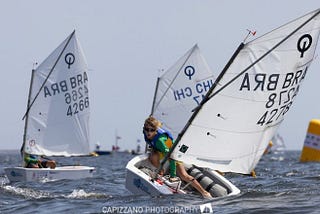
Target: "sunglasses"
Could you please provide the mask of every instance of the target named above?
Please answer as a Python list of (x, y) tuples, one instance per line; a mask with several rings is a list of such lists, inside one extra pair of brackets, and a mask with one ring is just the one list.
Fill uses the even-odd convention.
[(144, 131), (147, 132), (155, 132), (157, 130), (153, 128), (144, 128)]

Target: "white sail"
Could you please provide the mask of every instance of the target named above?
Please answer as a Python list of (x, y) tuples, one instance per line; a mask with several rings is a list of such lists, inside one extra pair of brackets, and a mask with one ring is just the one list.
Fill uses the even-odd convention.
[(199, 105), (202, 100), (203, 96), (207, 93), (214, 82), (213, 78), (213, 74), (201, 53), (197, 45), (195, 45), (169, 69), (160, 77), (159, 76), (153, 106), (152, 115), (162, 122), (164, 128), (170, 131), (175, 139), (176, 138), (192, 114), (192, 110)]
[(53, 156), (62, 156), (85, 155), (89, 154), (89, 118), (90, 110), (89, 106), (88, 67), (82, 50), (74, 31), (70, 36), (57, 47), (33, 72), (34, 73), (31, 84), (30, 100), (29, 109), (27, 113), (26, 134), (24, 145), (24, 152), (31, 154)]
[(248, 174), (253, 170), (261, 157), (266, 147), (284, 118), (285, 114), (289, 111), (313, 59), (319, 36), (320, 24), (319, 9), (274, 30), (244, 45), (229, 66), (214, 85), (208, 95), (208, 99), (193, 115), (184, 129), (182, 137), (177, 139), (177, 144), (171, 156), (175, 159), (226, 172), (232, 172)]

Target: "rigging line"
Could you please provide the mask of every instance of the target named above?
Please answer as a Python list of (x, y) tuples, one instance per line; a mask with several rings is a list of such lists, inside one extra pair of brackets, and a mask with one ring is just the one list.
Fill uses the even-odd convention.
[(61, 57), (66, 48), (74, 34), (75, 34), (75, 30), (74, 30), (69, 37), (68, 40), (65, 45), (63, 49), (59, 55), (56, 61), (50, 71), (45, 80), (41, 86), (39, 90), (33, 100), (28, 107), (26, 112), (23, 117), (22, 120), (24, 120), (26, 116), (29, 112), (32, 106), (39, 95), (53, 71)]
[(162, 100), (168, 91), (171, 87), (175, 80), (179, 74), (181, 70), (189, 59), (192, 53), (193, 53), (197, 46), (197, 44), (192, 47), (194, 48), (192, 48), (190, 53), (184, 62), (178, 70), (178, 71), (171, 82), (170, 83), (166, 90), (163, 94), (162, 96), (158, 102), (158, 105), (154, 108), (158, 107), (159, 104)]
[(250, 69), (256, 64), (269, 54), (275, 49), (288, 39), (300, 29), (310, 21), (314, 18), (319, 15), (320, 11), (320, 9), (318, 12), (314, 14), (314, 15), (299, 26), (287, 36), (277, 44), (264, 54), (254, 62), (241, 72), (224, 85), (210, 96), (209, 97), (206, 101), (206, 102), (213, 97), (219, 93), (229, 85), (233, 82)]

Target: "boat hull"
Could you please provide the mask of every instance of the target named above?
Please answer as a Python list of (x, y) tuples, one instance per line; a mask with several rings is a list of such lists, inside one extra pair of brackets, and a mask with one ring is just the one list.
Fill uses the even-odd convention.
[[(126, 167), (126, 187), (131, 193), (140, 195), (143, 194), (148, 194), (153, 196), (162, 195), (168, 195), (177, 193), (180, 194), (187, 194), (187, 191), (185, 191), (180, 188), (179, 189), (175, 188), (169, 187), (165, 182), (157, 180), (152, 180), (152, 178), (140, 169), (138, 167), (141, 162), (146, 160), (148, 156), (144, 154), (135, 157), (129, 161)], [(236, 195), (240, 193), (240, 190), (229, 181), (221, 175), (214, 170), (210, 170), (210, 173), (205, 175), (212, 177), (211, 178), (214, 180), (219, 182), (227, 191), (227, 196)]]
[(110, 151), (96, 150), (93, 152), (99, 155), (109, 155), (113, 153)]
[(51, 181), (65, 179), (70, 179), (72, 180), (85, 178), (89, 177), (93, 177), (93, 172), (94, 174), (95, 169), (94, 167), (82, 166), (64, 166), (60, 167), (56, 167), (55, 169), (45, 168), (35, 168), (13, 167), (9, 167), (4, 169), (5, 172), (10, 182), (18, 182), (25, 181), (23, 182), (36, 181)]

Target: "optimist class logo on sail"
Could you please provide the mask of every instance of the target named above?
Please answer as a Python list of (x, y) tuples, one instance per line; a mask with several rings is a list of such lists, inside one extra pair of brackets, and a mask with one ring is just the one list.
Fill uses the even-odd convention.
[[(308, 70), (308, 66), (311, 61), (306, 61), (308, 62), (303, 62), (301, 66), (297, 66), (295, 71), (286, 73), (273, 73), (269, 74), (265, 73), (255, 73), (253, 74), (245, 73), (240, 86), (239, 91), (259, 91), (261, 92), (266, 91), (267, 98), (265, 103), (265, 107), (266, 111), (258, 118), (256, 124), (261, 126), (271, 124), (283, 119), (281, 118), (288, 112), (293, 102), (294, 97), (298, 94), (300, 85), (304, 79)], [(298, 39), (296, 49), (298, 53), (298, 57), (297, 61), (304, 60), (305, 52), (311, 47), (312, 41), (312, 36), (309, 34), (305, 34)]]
[(208, 91), (213, 84), (213, 80), (209, 79), (201, 81), (196, 81), (192, 79), (196, 77), (193, 77), (196, 72), (196, 70), (193, 66), (189, 65), (184, 68), (184, 74), (189, 81), (190, 79), (189, 86), (186, 86), (179, 89), (174, 89), (173, 92), (173, 97), (175, 101), (182, 101), (191, 98), (196, 102), (196, 105), (199, 105), (207, 91)]
[[(63, 94), (64, 95), (63, 99), (67, 105), (66, 114), (67, 116), (71, 116), (83, 111), (89, 107), (89, 99), (88, 95), (89, 93), (87, 84), (88, 82), (88, 77), (86, 71), (83, 71), (82, 73), (69, 77), (57, 82), (51, 83), (49, 80), (43, 88), (43, 92), (44, 98), (48, 98), (53, 99), (53, 98)], [(64, 58), (67, 66), (66, 73), (71, 68), (75, 61), (75, 56), (71, 53), (67, 53)]]

